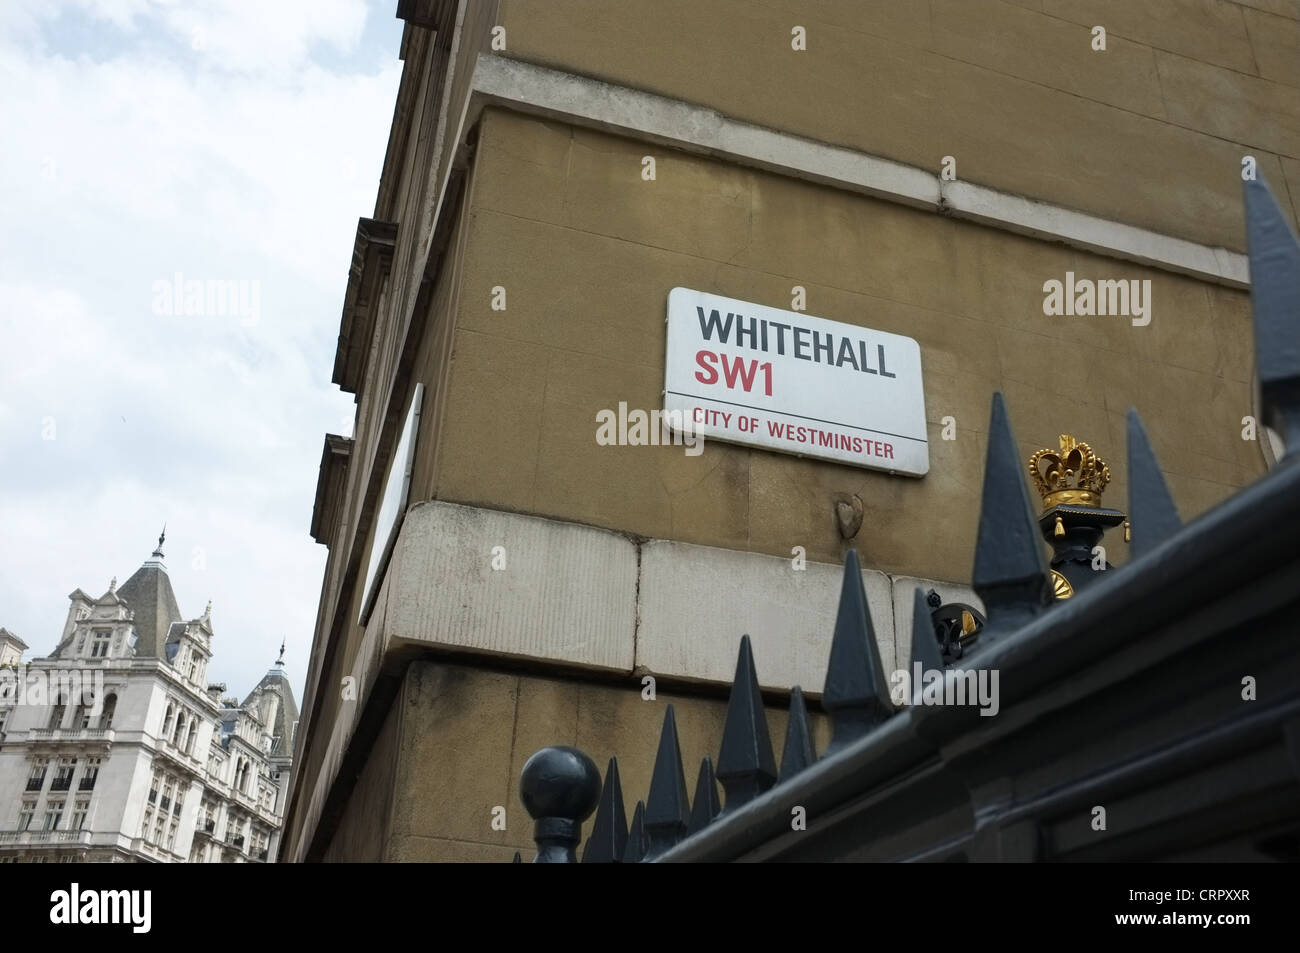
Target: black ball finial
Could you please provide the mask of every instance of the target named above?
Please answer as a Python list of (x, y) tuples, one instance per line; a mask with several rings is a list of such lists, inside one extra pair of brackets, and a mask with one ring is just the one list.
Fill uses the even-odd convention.
[(575, 849), (581, 838), (581, 824), (595, 809), (600, 793), (600, 775), (596, 764), (581, 750), (568, 746), (552, 746), (540, 750), (530, 757), (522, 769), (520, 780), (520, 798), (535, 823), (534, 838), (539, 848), (534, 863), (577, 863)]

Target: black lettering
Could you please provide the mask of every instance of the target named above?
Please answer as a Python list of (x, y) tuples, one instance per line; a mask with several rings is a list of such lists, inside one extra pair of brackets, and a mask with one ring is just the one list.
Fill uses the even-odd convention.
[(772, 327), (778, 329), (777, 340), (777, 352), (780, 356), (785, 354), (784, 345), (784, 332), (790, 329), (789, 325), (776, 322), (770, 322)]
[(697, 306), (701, 332), (705, 340), (712, 340), (713, 331), (717, 331), (720, 343), (727, 343), (734, 314), (728, 313), (726, 323), (723, 323), (718, 310), (714, 309), (706, 320), (703, 307)]
[(757, 346), (757, 329), (754, 318), (749, 318), (749, 328), (745, 327), (743, 316), (737, 315), (735, 328), (736, 330), (736, 345), (740, 347), (745, 347), (744, 336), (748, 335), (750, 343), (746, 346), (753, 348)]
[[(808, 360), (812, 360), (806, 353), (807, 344), (806, 337), (809, 333), (808, 329), (795, 327), (792, 331), (795, 345), (794, 351), (794, 355), (797, 359)], [(805, 336), (804, 340), (799, 339), (801, 334)], [(805, 352), (801, 354), (801, 350)]]
[(853, 353), (852, 342), (846, 338), (842, 338), (840, 344), (839, 353), (836, 362), (836, 367), (843, 366), (846, 361), (856, 370), (859, 366), (856, 358)]
[(821, 336), (815, 331), (813, 331), (813, 360), (820, 363), (821, 361), (819, 354), (824, 352), (826, 356), (826, 363), (830, 364), (834, 361), (833, 346), (833, 338), (829, 333), (825, 337), (825, 341), (822, 343)]
[(858, 340), (859, 351), (859, 355), (861, 359), (861, 371), (871, 374), (876, 374), (877, 372), (867, 361), (865, 340)]
[(898, 375), (888, 372), (885, 366), (885, 351), (882, 344), (877, 346), (879, 358), (880, 372), (882, 377), (894, 378)]

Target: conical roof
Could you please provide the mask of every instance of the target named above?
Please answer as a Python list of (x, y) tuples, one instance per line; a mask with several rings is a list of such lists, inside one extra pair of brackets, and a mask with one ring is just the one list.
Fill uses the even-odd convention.
[(277, 661), (244, 700), (241, 706), (247, 708), (260, 692), (267, 691), (276, 692), (280, 697), (274, 724), (265, 727), (275, 740), (270, 755), (292, 755), (293, 730), (294, 725), (299, 719), (299, 711), (291, 685), (285, 673), (282, 661)]
[(169, 630), (172, 624), (184, 621), (162, 559), (162, 540), (160, 537), (159, 546), (145, 563), (123, 584), (117, 589), (116, 594), (132, 611), (137, 638), (135, 653), (137, 657), (161, 657), (164, 653)]

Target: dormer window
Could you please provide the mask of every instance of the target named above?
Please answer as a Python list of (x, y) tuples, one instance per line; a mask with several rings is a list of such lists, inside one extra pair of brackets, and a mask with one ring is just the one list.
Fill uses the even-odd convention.
[(95, 630), (93, 634), (93, 639), (91, 649), (91, 658), (107, 658), (109, 654), (109, 650), (111, 642), (111, 630)]

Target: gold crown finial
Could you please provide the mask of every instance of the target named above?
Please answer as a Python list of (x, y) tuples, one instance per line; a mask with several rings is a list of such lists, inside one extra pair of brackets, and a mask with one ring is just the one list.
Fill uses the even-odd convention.
[(1068, 434), (1060, 434), (1059, 438), (1060, 450), (1040, 449), (1029, 460), (1030, 475), (1043, 500), (1044, 510), (1059, 505), (1070, 505), (1100, 507), (1102, 494), (1110, 479), (1109, 467), (1093, 452), (1089, 445)]

